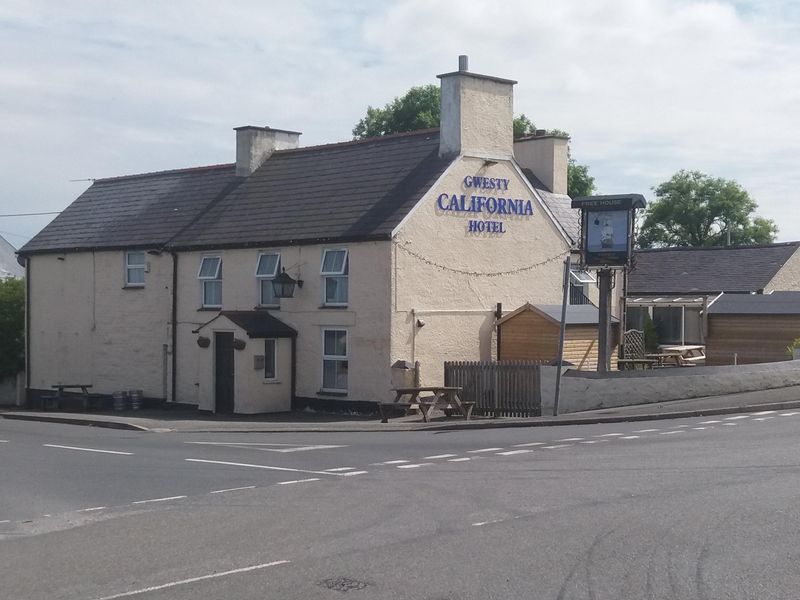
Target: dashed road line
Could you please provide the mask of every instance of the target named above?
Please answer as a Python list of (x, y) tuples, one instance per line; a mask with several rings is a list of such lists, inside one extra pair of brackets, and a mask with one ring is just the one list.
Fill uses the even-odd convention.
[(598, 443), (602, 441), (608, 441), (606, 440), (590, 440), (586, 441), (582, 441), (578, 443), (585, 444), (593, 444)]
[(671, 431), (660, 432), (660, 435), (668, 435), (673, 434), (684, 433), (687, 431), (681, 430), (669, 430)]
[(519, 450), (514, 450), (501, 452), (497, 452), (496, 454), (502, 456), (509, 456), (533, 452), (533, 450), (527, 449), (517, 449)]
[(572, 444), (557, 444), (555, 445), (543, 446), (542, 449), (556, 449), (568, 447), (572, 446)]
[(442, 459), (449, 458), (457, 456), (456, 454), (441, 454), (437, 455), (428, 456), (422, 457), (426, 460), (437, 459)]
[(573, 437), (571, 438), (565, 438), (556, 440), (556, 442), (572, 442), (581, 441), (585, 439), (586, 438), (578, 437)]
[(352, 471), (356, 469), (352, 467), (339, 467), (335, 468), (325, 469), (325, 471), (330, 472), (337, 472)]
[(472, 459), (469, 457), (461, 457), (457, 458), (454, 458), (448, 459), (448, 462), (460, 462), (469, 461)]
[(749, 415), (734, 415), (736, 416), (726, 417), (722, 420), (729, 421), (737, 420), (750, 418), (749, 417)]
[(0, 520), (0, 524), (6, 524), (10, 523), (10, 520)]
[(691, 429), (696, 430), (704, 430), (712, 428), (710, 427), (694, 427)]
[(499, 523), (507, 519), (495, 519), (493, 520), (472, 523), (471, 526), (476, 527), (484, 526), (485, 525)]
[(391, 460), (382, 462), (374, 463), (370, 464), (373, 466), (390, 465), (403, 464), (408, 463), (411, 461), (402, 459), (397, 459), (399, 460)]
[(319, 471), (299, 469), (256, 464), (200, 459), (186, 458), (185, 461), (189, 462), (207, 464), (253, 468), (268, 470), (272, 470), (288, 472), (305, 473), (318, 475), (319, 474), (331, 476), (337, 476), (341, 477), (343, 473), (332, 473), (324, 471)]
[(778, 411), (772, 410), (768, 410), (766, 411), (762, 411), (750, 413), (751, 416), (760, 416), (773, 414), (777, 412)]
[(752, 420), (757, 421), (763, 421), (776, 418), (773, 416), (764, 416), (766, 417), (761, 417), (755, 418)]
[(236, 491), (252, 489), (255, 489), (255, 484), (250, 486), (246, 486), (216, 490), (209, 492), (211, 494), (216, 494)]
[(618, 438), (618, 439), (623, 440), (629, 440), (636, 439), (640, 439), (640, 436), (636, 435), (631, 435), (627, 436), (623, 436)]
[(738, 424), (739, 423), (727, 422), (726, 423), (722, 423), (722, 425), (727, 426), (737, 426)]
[(134, 454), (130, 452), (126, 452), (107, 450), (78, 447), (67, 446), (54, 444), (43, 444), (44, 447), (52, 448), (57, 449), (62, 449), (78, 451), (83, 451), (97, 453), (101, 453), (117, 455), (124, 455), (129, 456)]
[(723, 422), (719, 420), (710, 420), (708, 421), (704, 421), (699, 423), (700, 425), (717, 424)]
[(319, 478), (306, 478), (304, 479), (294, 480), (278, 482), (277, 485), (285, 485), (308, 482), (319, 481)]
[(652, 428), (650, 429), (636, 430), (632, 432), (635, 433), (648, 433), (657, 432), (661, 430), (656, 428)]
[(106, 506), (97, 506), (99, 507), (94, 507), (77, 510), (73, 512), (91, 512), (108, 509), (107, 508)]
[(131, 503), (136, 505), (150, 503), (160, 502), (164, 502), (174, 500), (183, 499), (187, 497), (186, 495), (179, 495), (181, 496), (176, 496), (159, 498), (143, 500), (131, 502)]
[(116, 594), (94, 599), (97, 600), (116, 600), (121, 598), (144, 594), (174, 587), (193, 583), (210, 579), (218, 578), (241, 573), (249, 572), (270, 567), (289, 563), (289, 560), (281, 560), (271, 562), (212, 574), (181, 580), (171, 582), (164, 584)]
[(503, 448), (499, 447), (493, 447), (491, 448), (485, 448), (466, 451), (469, 453), (481, 453), (499, 451), (503, 450)]
[(350, 471), (342, 474), (346, 477), (359, 475), (368, 473), (368, 471), (362, 470), (360, 471)]
[(779, 415), (783, 417), (788, 416), (793, 416), (799, 414), (800, 414), (800, 412), (788, 412), (786, 413), (782, 413)]
[(614, 437), (626, 435), (623, 433), (605, 433), (607, 434), (603, 434), (592, 436), (597, 438)]
[(0, 443), (8, 443), (8, 440), (0, 440)]
[(405, 469), (418, 468), (420, 467), (433, 465), (435, 463), (414, 463), (416, 464), (411, 464), (399, 465), (395, 468), (401, 469)]
[(525, 447), (538, 446), (544, 445), (544, 442), (532, 442), (528, 443), (516, 444), (512, 446), (517, 448), (521, 447)]

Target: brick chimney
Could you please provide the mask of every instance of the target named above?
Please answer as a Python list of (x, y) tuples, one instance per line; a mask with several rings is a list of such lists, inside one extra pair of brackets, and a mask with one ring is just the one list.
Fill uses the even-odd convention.
[(568, 147), (569, 137), (560, 135), (548, 135), (544, 130), (537, 130), (536, 135), (526, 136), (515, 140), (513, 146), (514, 155), (517, 162), (522, 168), (529, 169), (544, 185), (551, 192), (557, 194), (567, 194), (568, 172)]
[(235, 127), (236, 135), (236, 175), (247, 177), (260, 167), (271, 155), (275, 150), (291, 149), (299, 147), (299, 137), (302, 133), (266, 127), (249, 126)]
[(511, 80), (468, 72), (468, 57), (463, 55), (459, 57), (459, 71), (437, 75), (441, 82), (440, 156), (455, 156), (462, 154), (501, 158), (513, 157), (513, 86), (516, 82)]

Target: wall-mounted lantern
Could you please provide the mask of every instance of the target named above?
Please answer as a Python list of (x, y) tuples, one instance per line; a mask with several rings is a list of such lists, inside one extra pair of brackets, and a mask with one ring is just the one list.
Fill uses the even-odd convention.
[(201, 336), (197, 338), (197, 343), (199, 347), (204, 348), (208, 348), (210, 345), (210, 338), (203, 336)]
[(301, 280), (296, 280), (286, 273), (285, 268), (283, 268), (282, 272), (275, 277), (272, 281), (273, 291), (276, 298), (292, 298), (294, 293), (295, 285), (302, 289), (303, 281)]

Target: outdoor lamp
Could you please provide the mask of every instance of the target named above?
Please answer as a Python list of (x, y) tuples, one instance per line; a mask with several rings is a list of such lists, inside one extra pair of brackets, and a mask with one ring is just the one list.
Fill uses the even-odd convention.
[(289, 298), (293, 297), (295, 285), (296, 283), (298, 287), (302, 287), (303, 281), (301, 280), (296, 280), (286, 273), (285, 268), (283, 268), (281, 273), (276, 276), (272, 281), (273, 292), (276, 298)]

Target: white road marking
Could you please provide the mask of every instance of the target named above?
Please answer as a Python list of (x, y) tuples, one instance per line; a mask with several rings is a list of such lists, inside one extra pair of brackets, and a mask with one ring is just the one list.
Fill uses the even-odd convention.
[[(304, 445), (281, 443), (238, 442), (221, 442), (199, 441), (192, 441), (190, 442), (183, 442), (187, 444), (232, 447), (250, 448), (263, 451), (283, 453), (289, 453), (325, 449), (331, 449), (347, 447), (346, 445)], [(280, 446), (280, 448), (272, 448), (267, 446)]]
[(406, 469), (417, 468), (425, 466), (429, 466), (433, 464), (434, 463), (416, 463), (418, 464), (413, 464), (399, 465), (395, 468), (402, 469)]
[(167, 497), (152, 499), (137, 501), (132, 502), (131, 504), (143, 504), (148, 503), (163, 502), (172, 500), (183, 499), (187, 497), (186, 495), (181, 495), (179, 496)]
[(448, 459), (448, 462), (460, 462), (469, 461), (472, 459), (469, 457), (459, 457), (461, 458), (456, 458)]
[(567, 438), (555, 440), (558, 442), (574, 442), (584, 440), (584, 438), (580, 437), (575, 437), (571, 438)]
[(533, 450), (527, 449), (517, 449), (519, 450), (514, 450), (495, 453), (498, 455), (505, 456), (517, 455), (520, 454), (529, 453), (533, 452)]
[(766, 417), (761, 417), (753, 419), (755, 421), (763, 421), (776, 418), (773, 416), (764, 416)]
[(467, 451), (470, 453), (480, 453), (498, 451), (503, 450), (503, 448), (499, 447), (495, 447), (491, 448), (486, 448)]
[(72, 450), (79, 451), (85, 451), (90, 452), (111, 454), (120, 455), (125, 455), (129, 456), (134, 454), (130, 452), (125, 452), (108, 450), (94, 449), (88, 448), (67, 446), (52, 444), (43, 444), (42, 446), (51, 448)]
[(669, 428), (671, 429), (689, 428), (689, 425), (683, 424), (681, 425), (679, 425), (675, 426)]
[(587, 441), (583, 441), (579, 443), (586, 444), (594, 444), (599, 442), (599, 440), (591, 440)]
[(361, 470), (363, 471), (352, 471), (344, 473), (342, 474), (346, 477), (359, 475), (368, 473), (368, 471)]
[(330, 472), (336, 472), (351, 471), (355, 469), (352, 467), (339, 467), (337, 468), (325, 469), (325, 471)]
[(635, 433), (646, 433), (657, 432), (661, 430), (656, 428), (652, 428), (650, 429), (636, 430), (632, 432)]
[(727, 426), (736, 426), (739, 424), (737, 423), (732, 423), (728, 422), (730, 423), (722, 423), (722, 425)]
[(8, 440), (0, 440), (0, 443), (8, 443)]
[(560, 448), (569, 447), (573, 445), (571, 444), (556, 444), (558, 445), (543, 446), (542, 449), (556, 449)]
[(617, 439), (623, 440), (640, 439), (640, 436), (636, 435), (631, 435), (627, 436), (623, 436)]
[(1, 522), (0, 520), (0, 524), (5, 524), (10, 523), (10, 520), (2, 520)]
[(705, 430), (708, 428), (704, 427), (694, 427), (691, 429), (696, 430)]
[(232, 488), (216, 490), (209, 492), (211, 494), (216, 494), (242, 490), (253, 489), (257, 486), (253, 485), (250, 485), (252, 486), (247, 486)]
[(716, 424), (721, 423), (721, 421), (719, 420), (710, 420), (708, 421), (700, 422), (699, 425)]
[(426, 460), (435, 459), (440, 459), (449, 458), (457, 456), (456, 454), (439, 454), (441, 455), (436, 455), (422, 457)]
[(800, 415), (800, 412), (790, 412), (786, 413), (781, 413), (781, 416), (784, 417), (792, 417), (795, 415)]
[(497, 523), (504, 521), (504, 519), (494, 519), (496, 520), (492, 520), (481, 522), (476, 522), (471, 524), (471, 525), (476, 527), (483, 526), (488, 524), (492, 524)]
[(267, 563), (201, 576), (182, 580), (175, 581), (164, 584), (121, 593), (95, 599), (98, 600), (111, 600), (143, 594), (201, 581), (216, 578), (257, 570), (289, 563), (289, 560), (280, 560)]
[(522, 447), (539, 446), (544, 445), (544, 442), (530, 442), (532, 443), (515, 444), (514, 447)]
[(307, 470), (273, 466), (233, 462), (186, 458), (185, 461), (198, 463), (223, 465), (228, 466), (234, 466), (250, 468), (256, 468), (270, 470), (314, 474), (319, 474), (333, 476), (341, 476), (344, 474), (338, 473), (331, 473), (323, 471), (319, 471)]
[(305, 478), (307, 479), (303, 479), (287, 481), (278, 482), (277, 484), (280, 485), (285, 485), (299, 483), (308, 482), (319, 481), (319, 478)]
[(660, 435), (668, 435), (672, 434), (685, 433), (685, 431), (683, 430), (669, 430), (671, 431), (660, 432)]
[(103, 510), (107, 508), (106, 506), (100, 506), (96, 507), (88, 508), (76, 510), (75, 512), (91, 512), (96, 511)]
[(760, 416), (772, 414), (776, 413), (778, 411), (772, 410), (766, 410), (768, 411), (763, 411), (750, 413), (751, 416)]
[(722, 420), (729, 421), (744, 419), (749, 418), (749, 415), (737, 415), (735, 416), (727, 417)]
[(408, 463), (411, 461), (407, 460), (403, 460), (397, 459), (399, 460), (392, 460), (376, 463), (372, 463), (372, 466), (387, 465), (391, 465)]
[(606, 433), (608, 434), (603, 434), (592, 436), (595, 437), (600, 438), (609, 437), (622, 436), (625, 434), (621, 433)]

